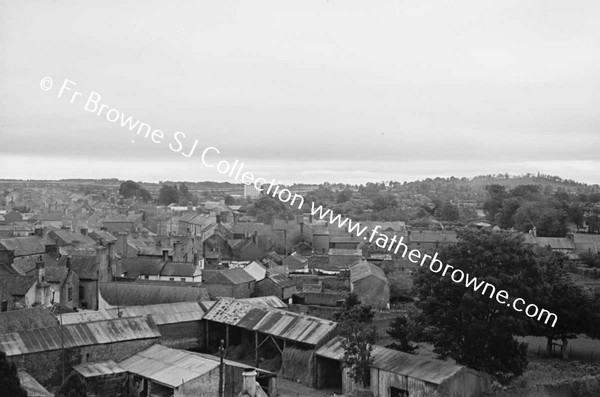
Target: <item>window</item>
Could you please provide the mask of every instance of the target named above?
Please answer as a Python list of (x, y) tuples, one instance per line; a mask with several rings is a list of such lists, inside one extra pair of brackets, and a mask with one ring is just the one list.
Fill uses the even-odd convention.
[(78, 289), (79, 291), (79, 299), (80, 301), (84, 299), (85, 294), (84, 293), (84, 286), (80, 285)]
[(2, 301), (1, 306), (0, 312), (1, 311), (2, 312), (8, 311), (8, 301)]
[(169, 278), (169, 281), (175, 281), (175, 278)]
[(187, 278), (184, 277), (180, 278), (180, 281), (186, 281), (186, 279)]
[(69, 282), (67, 290), (67, 295), (68, 301), (72, 301), (72, 295), (73, 289), (71, 284)]
[(150, 278), (148, 277), (150, 276), (146, 275), (143, 277), (147, 280)]

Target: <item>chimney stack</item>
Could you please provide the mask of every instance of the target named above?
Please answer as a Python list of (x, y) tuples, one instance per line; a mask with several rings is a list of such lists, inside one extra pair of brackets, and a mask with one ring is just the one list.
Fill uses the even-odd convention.
[(246, 395), (251, 397), (255, 397), (256, 395), (257, 382), (256, 381), (257, 372), (253, 368), (243, 369), (242, 377), (243, 375), (243, 381), (242, 390), (240, 393), (241, 397)]
[(221, 216), (222, 215), (218, 214), (216, 216), (216, 223), (219, 224), (221, 223)]
[(34, 231), (34, 235), (38, 237), (44, 237), (45, 233), (45, 229), (43, 226), (39, 225), (40, 226), (36, 226)]
[(174, 241), (173, 244), (173, 261), (176, 262), (180, 262), (182, 261), (181, 248), (181, 242), (179, 241)]
[(69, 256), (67, 256), (66, 263), (66, 268), (69, 270), (71, 267), (71, 262), (72, 258), (69, 254)]
[(164, 261), (168, 261), (168, 250), (162, 250), (163, 258)]
[(117, 244), (116, 248), (117, 254), (121, 255), (121, 257), (127, 257), (127, 252), (128, 242), (127, 244), (128, 237), (127, 233), (123, 232), (119, 232), (117, 235)]
[(39, 255), (36, 261), (36, 266), (38, 278), (38, 286), (42, 286), (46, 284), (45, 271), (45, 264), (41, 255)]
[(81, 228), (80, 231), (83, 236), (87, 236), (88, 234), (88, 229), (86, 228)]

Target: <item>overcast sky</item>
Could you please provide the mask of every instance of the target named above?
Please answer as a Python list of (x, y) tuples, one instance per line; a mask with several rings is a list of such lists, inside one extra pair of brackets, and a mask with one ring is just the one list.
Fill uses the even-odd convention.
[[(589, 183), (600, 183), (600, 2), (571, 0), (431, 1), (424, 0), (166, 1), (65, 1), (0, 0), (0, 178), (30, 178), (111, 177), (148, 181), (171, 180), (235, 180), (201, 164), (200, 151), (211, 145), (222, 152), (212, 159), (240, 160), (258, 176), (289, 182), (359, 182), (389, 180), (411, 180), (440, 176), (473, 176), (482, 174), (542, 172)], [(165, 132), (159, 145), (83, 108), (92, 90), (102, 95), (101, 104)], [(198, 139), (197, 152), (188, 159), (168, 148), (176, 131), (185, 132), (184, 153)], [(65, 78), (77, 84), (60, 98), (56, 97)], [(51, 76), (54, 85), (46, 92), (40, 88), (41, 78)], [(73, 89), (82, 93), (70, 104)]]

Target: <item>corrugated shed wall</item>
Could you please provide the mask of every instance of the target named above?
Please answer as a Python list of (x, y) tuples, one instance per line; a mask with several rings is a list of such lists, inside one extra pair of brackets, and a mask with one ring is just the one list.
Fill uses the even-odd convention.
[(450, 397), (446, 395), (440, 395), (437, 391), (437, 386), (417, 379), (374, 368), (371, 368), (371, 390), (375, 392), (375, 397), (388, 397), (390, 392), (390, 387), (394, 387), (405, 390), (408, 390), (410, 397)]

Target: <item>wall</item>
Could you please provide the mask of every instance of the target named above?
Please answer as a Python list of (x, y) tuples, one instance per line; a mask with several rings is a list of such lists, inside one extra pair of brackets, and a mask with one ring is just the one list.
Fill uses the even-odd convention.
[[(118, 362), (158, 342), (158, 339), (149, 339), (120, 342), (109, 344), (90, 346), (68, 349), (64, 349), (65, 377), (70, 373), (71, 366), (90, 361), (114, 360)], [(63, 356), (60, 350), (43, 352), (11, 357), (9, 359), (16, 364), (18, 368), (26, 370), (45, 387), (57, 386), (61, 383), (62, 363)]]
[(176, 348), (186, 350), (195, 350), (204, 351), (206, 342), (205, 333), (205, 326), (203, 321), (194, 321), (190, 322), (186, 322), (170, 324), (159, 325), (158, 328), (161, 334), (161, 344), (172, 348)]
[(485, 375), (479, 374), (469, 369), (464, 368), (450, 379), (444, 382), (439, 386), (438, 391), (442, 396), (455, 397), (469, 397), (474, 396), (482, 392), (490, 390), (490, 384), (489, 379)]
[(408, 390), (410, 397), (452, 397), (447, 395), (438, 393), (436, 385), (423, 381), (403, 375), (390, 372), (375, 368), (371, 368), (371, 389), (375, 394), (375, 396), (389, 396), (390, 385), (401, 389)]
[(219, 381), (219, 369), (218, 367), (198, 378), (186, 383), (181, 387), (175, 390), (174, 397), (187, 397), (191, 396), (198, 397), (214, 397), (219, 395), (218, 391)]
[(377, 310), (382, 310), (386, 308), (389, 302), (389, 295), (390, 293), (389, 284), (373, 276), (368, 276), (353, 283), (353, 290), (359, 297), (361, 303), (368, 305)]
[(79, 285), (83, 287), (83, 296), (79, 296), (80, 307), (83, 308), (82, 303), (84, 300), (87, 304), (87, 309), (94, 310), (98, 310), (97, 289), (97, 282), (94, 280), (79, 279)]

